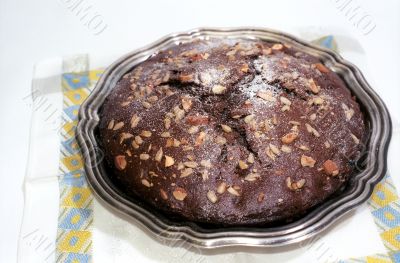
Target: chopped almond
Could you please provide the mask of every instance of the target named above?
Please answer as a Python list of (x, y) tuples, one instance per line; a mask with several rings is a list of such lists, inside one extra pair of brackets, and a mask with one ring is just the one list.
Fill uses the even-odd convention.
[(165, 167), (169, 167), (173, 165), (174, 165), (175, 162), (173, 158), (169, 156), (165, 155)]
[(324, 162), (323, 166), (324, 170), (327, 175), (335, 176), (339, 174), (339, 169), (336, 163), (331, 160), (328, 160)]

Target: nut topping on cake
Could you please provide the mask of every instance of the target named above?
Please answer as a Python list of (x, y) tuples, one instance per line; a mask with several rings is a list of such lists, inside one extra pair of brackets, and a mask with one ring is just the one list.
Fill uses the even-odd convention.
[(327, 175), (335, 176), (339, 174), (339, 169), (336, 163), (331, 160), (328, 160), (324, 162), (323, 166), (324, 170)]
[(115, 162), (114, 162), (117, 169), (119, 170), (123, 170), (125, 169), (127, 164), (126, 157), (123, 155), (119, 155), (115, 157)]
[(354, 168), (348, 160), (355, 160), (362, 149), (362, 140), (366, 134), (363, 116), (357, 101), (347, 89), (345, 81), (306, 50), (298, 50), (298, 45), (291, 46), (286, 43), (269, 42), (255, 39), (216, 39), (212, 38), (178, 44), (151, 56), (128, 72), (115, 84), (99, 110), (99, 125), (95, 135), (104, 154), (110, 180), (126, 195), (139, 200), (164, 213), (190, 222), (231, 226), (250, 226), (292, 221), (323, 202), (346, 184), (353, 174)]
[(187, 196), (187, 194), (186, 190), (180, 187), (178, 187), (173, 191), (173, 195), (176, 200), (183, 201)]

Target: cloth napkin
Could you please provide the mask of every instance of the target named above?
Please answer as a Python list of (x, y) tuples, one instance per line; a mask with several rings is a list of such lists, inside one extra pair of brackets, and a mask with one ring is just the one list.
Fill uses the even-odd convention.
[[(85, 180), (82, 158), (74, 135), (79, 107), (90, 93), (104, 68), (115, 60), (118, 56), (97, 56), (84, 54), (69, 57), (48, 59), (37, 64), (35, 68), (31, 94), (27, 94), (26, 101), (32, 108), (32, 119), (30, 139), (29, 158), (24, 186), (25, 203), (23, 221), (19, 241), (18, 262), (224, 262), (383, 262), (400, 261), (400, 201), (391, 177), (387, 175), (383, 181), (377, 185), (371, 199), (343, 217), (326, 231), (301, 243), (274, 248), (256, 248), (240, 247), (206, 250), (193, 247), (184, 242), (168, 241), (152, 236), (142, 227), (133, 221), (120, 217), (104, 207), (95, 199)], [(333, 30), (332, 35), (323, 36), (318, 28), (299, 29), (295, 32), (299, 37), (336, 50), (362, 68), (365, 74), (366, 57), (358, 42), (339, 30)]]

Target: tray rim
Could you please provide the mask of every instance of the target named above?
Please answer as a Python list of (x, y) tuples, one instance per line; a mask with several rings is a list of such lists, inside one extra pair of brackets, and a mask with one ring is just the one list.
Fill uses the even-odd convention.
[[(221, 28), (208, 27), (194, 29), (178, 33), (172, 33), (152, 43), (125, 55), (117, 60), (106, 69), (100, 78), (91, 94), (81, 106), (79, 112), (79, 121), (76, 132), (78, 141), (84, 158), (85, 176), (96, 197), (113, 210), (134, 219), (147, 229), (150, 233), (169, 240), (184, 240), (195, 246), (205, 248), (214, 248), (230, 246), (247, 246), (272, 247), (295, 243), (311, 237), (321, 232), (329, 227), (340, 218), (368, 199), (372, 193), (374, 187), (385, 175), (387, 168), (387, 152), (391, 136), (392, 125), (388, 111), (384, 103), (366, 81), (361, 71), (353, 64), (345, 60), (338, 54), (331, 50), (311, 44), (289, 34), (265, 28), (247, 27)], [(315, 51), (336, 69), (347, 72), (347, 77), (354, 79), (357, 85), (351, 88), (353, 93), (363, 94), (372, 104), (367, 106), (374, 108), (375, 112), (369, 112), (371, 119), (371, 123), (380, 127), (373, 129), (369, 144), (372, 149), (368, 156), (368, 165), (376, 158), (375, 162), (359, 174), (354, 191), (358, 195), (348, 196), (339, 203), (330, 204), (318, 213), (314, 211), (314, 216), (310, 218), (306, 215), (307, 222), (297, 224), (292, 228), (269, 232), (258, 232), (249, 226), (245, 230), (227, 231), (220, 231), (216, 233), (199, 232), (191, 226), (170, 226), (150, 212), (138, 206), (119, 196), (111, 195), (112, 190), (101, 177), (95, 162), (97, 152), (93, 143), (94, 137), (93, 132), (95, 125), (99, 120), (97, 110), (100, 106), (99, 101), (105, 98), (104, 86), (110, 85), (122, 76), (121, 72), (117, 75), (118, 70), (132, 66), (132, 62), (139, 63), (158, 50), (162, 49), (168, 44), (205, 37), (231, 37), (239, 35), (243, 37), (272, 39), (276, 41), (289, 42)]]

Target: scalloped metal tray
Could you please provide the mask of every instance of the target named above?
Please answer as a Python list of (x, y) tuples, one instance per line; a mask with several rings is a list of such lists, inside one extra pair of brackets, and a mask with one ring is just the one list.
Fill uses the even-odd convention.
[[(195, 246), (206, 248), (213, 248), (231, 246), (277, 246), (301, 241), (323, 231), (345, 214), (367, 200), (371, 195), (374, 185), (384, 177), (387, 167), (386, 162), (387, 150), (391, 135), (391, 123), (389, 114), (383, 102), (368, 84), (358, 68), (333, 51), (313, 45), (288, 34), (262, 28), (200, 28), (185, 32), (168, 35), (156, 42), (123, 56), (106, 69), (89, 98), (84, 102), (80, 109), (77, 131), (77, 137), (85, 162), (86, 177), (96, 196), (111, 209), (127, 216), (142, 224), (149, 232), (161, 238), (176, 240), (184, 240)], [(197, 39), (211, 38), (257, 39), (287, 43), (305, 52), (316, 56), (328, 67), (340, 75), (360, 104), (369, 125), (369, 138), (365, 145), (364, 155), (362, 168), (353, 175), (349, 183), (342, 192), (310, 211), (307, 215), (296, 221), (286, 225), (262, 228), (246, 227), (217, 228), (189, 222), (176, 221), (149, 207), (139, 200), (134, 200), (126, 196), (113, 186), (107, 176), (106, 168), (103, 163), (103, 157), (95, 137), (95, 130), (99, 121), (98, 111), (107, 96), (121, 77), (132, 68), (160, 50), (166, 49), (181, 42), (188, 42)]]

